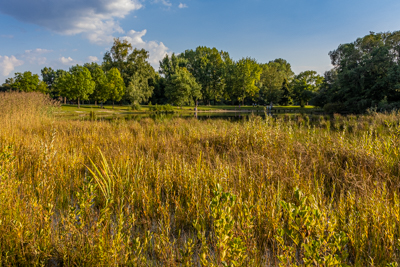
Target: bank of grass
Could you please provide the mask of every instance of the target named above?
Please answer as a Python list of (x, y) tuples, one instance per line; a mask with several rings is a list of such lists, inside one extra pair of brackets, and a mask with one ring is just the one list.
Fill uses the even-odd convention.
[[(113, 115), (136, 114), (146, 113), (163, 112), (165, 108), (163, 107), (168, 107), (168, 112), (173, 112), (178, 113), (185, 112), (189, 112), (193, 113), (195, 108), (194, 106), (184, 106), (181, 108), (176, 106), (164, 105), (157, 105), (141, 105), (140, 110), (134, 110), (129, 106), (120, 106), (116, 105), (114, 106), (104, 105), (102, 108), (98, 105), (81, 105), (79, 109), (76, 105), (62, 105), (61, 109), (57, 112), (57, 116), (63, 117), (78, 116), (88, 116), (90, 112), (94, 112), (100, 115)], [(198, 112), (230, 112), (234, 111), (239, 112), (245, 112), (250, 111), (264, 113), (264, 106), (255, 107), (251, 106), (241, 106), (243, 107), (224, 105), (220, 105), (216, 106), (198, 106)], [(274, 106), (272, 112), (279, 113), (304, 113), (321, 112), (321, 110), (313, 106), (306, 106), (302, 108), (298, 106)]]
[(396, 266), (400, 260), (400, 203), (399, 199), (400, 151), (400, 115), (396, 113), (360, 116), (334, 117), (296, 115), (262, 119), (256, 116), (242, 122), (185, 120), (157, 121), (145, 118), (139, 122), (122, 120), (86, 122), (59, 120), (52, 115), (52, 103), (41, 94), (0, 94), (0, 230), (0, 264), (6, 266), (200, 266)]

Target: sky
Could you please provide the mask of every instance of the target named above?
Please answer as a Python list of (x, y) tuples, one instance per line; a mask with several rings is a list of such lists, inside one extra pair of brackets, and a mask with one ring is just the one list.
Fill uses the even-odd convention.
[(370, 32), (383, 32), (400, 30), (400, 1), (395, 0), (231, 0), (37, 0), (0, 0), (0, 84), (17, 72), (29, 71), (38, 74), (44, 66), (67, 70), (73, 65), (94, 62), (101, 63), (104, 53), (110, 49), (115, 37), (126, 39), (136, 48), (143, 48), (150, 52), (149, 60), (153, 67), (158, 70), (160, 60), (167, 54), (178, 53), (201, 46), (215, 47), (219, 50), (227, 51), (235, 61), (245, 57), (252, 57), (262, 64), (278, 58), (287, 59), (295, 73), (307, 70), (316, 70), (320, 75), (331, 68), (328, 52), (337, 48), (340, 44), (352, 42)]

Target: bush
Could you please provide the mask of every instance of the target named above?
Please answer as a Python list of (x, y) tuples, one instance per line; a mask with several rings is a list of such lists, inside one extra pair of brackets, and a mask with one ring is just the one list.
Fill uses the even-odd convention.
[(174, 108), (170, 105), (168, 104), (164, 105), (160, 105), (156, 104), (157, 105), (150, 105), (148, 106), (150, 111), (157, 113), (172, 113), (174, 112)]
[(132, 103), (131, 108), (131, 110), (137, 111), (141, 110), (141, 108), (140, 104), (136, 103)]

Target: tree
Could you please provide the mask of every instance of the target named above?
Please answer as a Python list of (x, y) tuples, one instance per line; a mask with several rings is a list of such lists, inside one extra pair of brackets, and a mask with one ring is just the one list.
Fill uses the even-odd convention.
[(92, 99), (95, 101), (95, 105), (97, 105), (97, 101), (99, 101), (102, 103), (108, 100), (109, 96), (109, 93), (106, 86), (107, 82), (107, 78), (104, 72), (101, 67), (101, 66), (96, 63), (87, 63), (83, 65), (90, 71), (92, 79), (95, 83), (95, 87), (93, 92), (90, 96), (90, 99)]
[(126, 85), (128, 84), (128, 78), (129, 74), (127, 72), (128, 65), (127, 61), (129, 56), (129, 53), (132, 49), (132, 45), (126, 40), (121, 40), (118, 38), (114, 38), (114, 43), (110, 50), (106, 52), (103, 58), (103, 67), (106, 72), (116, 67), (119, 71), (121, 76), (124, 80)]
[(282, 95), (281, 96), (279, 104), (285, 106), (292, 104), (291, 92), (289, 88), (289, 84), (286, 78), (283, 81), (281, 88)]
[(223, 51), (219, 52), (216, 48), (211, 48), (199, 46), (195, 51), (191, 50), (187, 50), (182, 54), (178, 56), (187, 60), (187, 68), (196, 79), (196, 80), (201, 86), (202, 95), (205, 102), (210, 103), (210, 100), (214, 100), (214, 104), (221, 99), (224, 95), (224, 89), (225, 85), (224, 80), (224, 73), (223, 69), (224, 65), (224, 62), (222, 58)]
[(165, 95), (166, 80), (163, 76), (162, 78), (158, 73), (156, 73), (154, 78), (149, 81), (149, 84), (154, 87), (153, 93), (150, 99), (151, 102), (155, 104), (163, 104), (167, 103), (167, 99)]
[(254, 98), (259, 91), (259, 88), (255, 84), (260, 80), (260, 76), (262, 72), (262, 69), (255, 59), (247, 58), (243, 58), (237, 62), (235, 70), (235, 80), (233, 90), (237, 100), (243, 104), (246, 97), (250, 97)]
[(126, 95), (127, 99), (134, 103), (147, 102), (152, 95), (153, 94), (154, 86), (151, 85), (150, 82), (155, 76), (155, 72), (153, 68), (148, 61), (149, 56), (148, 52), (143, 49), (141, 50), (134, 49), (134, 51), (129, 55), (128, 60), (128, 72), (129, 76), (128, 81), (129, 81), (128, 85), (126, 89)]
[(322, 91), (326, 97), (318, 96), (320, 106), (322, 103), (339, 105), (344, 110), (348, 112), (357, 113), (363, 112), (370, 107), (377, 106), (382, 102), (387, 102), (387, 106), (396, 105), (400, 100), (400, 77), (395, 74), (400, 64), (400, 31), (395, 32), (377, 33), (373, 32), (351, 43), (342, 44), (335, 50), (329, 53), (333, 67), (333, 72), (335, 73), (334, 80), (328, 84), (324, 84)]
[(278, 104), (281, 100), (282, 95), (283, 97), (282, 85), (285, 79), (288, 81), (292, 80), (294, 74), (289, 63), (285, 60), (280, 58), (265, 64), (261, 64), (263, 69), (258, 86), (260, 89), (260, 99), (265, 103), (273, 102)]
[(56, 85), (59, 90), (61, 95), (69, 98), (77, 100), (78, 104), (78, 108), (80, 108), (80, 100), (88, 100), (90, 95), (93, 93), (95, 87), (95, 83), (92, 79), (90, 72), (87, 68), (79, 65), (77, 65), (70, 68), (69, 72), (66, 73), (57, 78), (57, 83)]
[(41, 70), (42, 79), (46, 84), (51, 97), (55, 98), (57, 97), (57, 93), (53, 91), (53, 84), (56, 78), (56, 73), (52, 68), (48, 68), (46, 67)]
[(226, 100), (230, 100), (233, 105), (235, 98), (235, 94), (234, 87), (236, 79), (236, 62), (233, 61), (230, 57), (228, 52), (222, 52), (223, 68), (222, 66), (223, 77), (225, 85), (224, 93), (224, 97)]
[(322, 83), (324, 78), (322, 76), (318, 75), (316, 71), (304, 71), (296, 76), (292, 83), (292, 88), (293, 96), (294, 100), (298, 102), (302, 108), (307, 102), (317, 93)]
[(165, 89), (165, 93), (170, 102), (174, 103), (182, 107), (183, 104), (190, 103), (188, 104), (195, 102), (197, 108), (197, 101), (201, 96), (201, 89), (200, 85), (196, 81), (196, 80), (190, 72), (185, 68), (179, 68), (176, 73), (172, 75), (170, 79), (167, 83), (167, 85)]
[(38, 75), (37, 74), (33, 74), (29, 71), (27, 71), (23, 73), (15, 73), (14, 82), (12, 85), (13, 88), (15, 88), (20, 91), (27, 92), (39, 92), (46, 93), (48, 92), (47, 87), (47, 86), (44, 82), (40, 80)]
[(109, 97), (113, 102), (113, 109), (114, 107), (114, 102), (116, 101), (120, 101), (122, 98), (125, 92), (125, 85), (120, 73), (117, 68), (112, 68), (111, 70), (107, 72), (107, 84), (106, 86), (109, 93)]
[(159, 62), (160, 64), (159, 74), (163, 75), (166, 80), (169, 81), (174, 73), (175, 75), (179, 68), (187, 67), (187, 61), (186, 59), (182, 57), (178, 57), (173, 53), (171, 57), (167, 55)]

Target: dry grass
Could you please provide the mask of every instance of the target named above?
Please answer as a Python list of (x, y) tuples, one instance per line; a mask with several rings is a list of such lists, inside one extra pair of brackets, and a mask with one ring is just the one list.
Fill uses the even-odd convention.
[(400, 115), (396, 113), (327, 118), (301, 116), (263, 119), (255, 117), (245, 122), (231, 122), (220, 120), (203, 121), (176, 119), (164, 122), (145, 119), (139, 122), (118, 120), (112, 122), (66, 121), (53, 119), (50, 111), (54, 105), (41, 94), (0, 94), (0, 266), (48, 265), (53, 266), (276, 266), (397, 266), (400, 260), (399, 144), (400, 140)]

